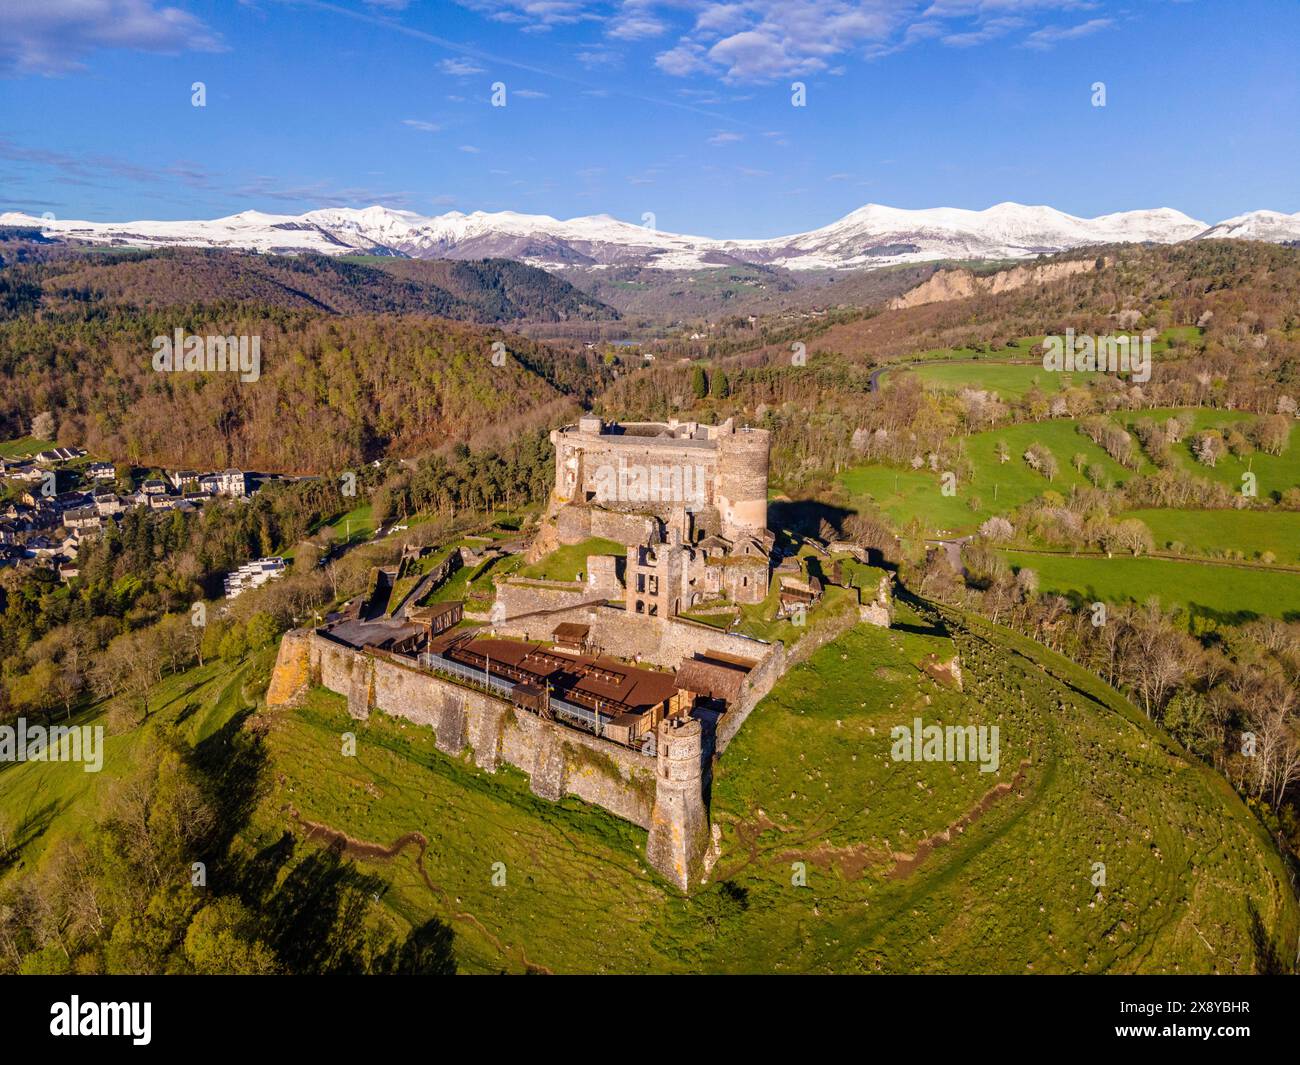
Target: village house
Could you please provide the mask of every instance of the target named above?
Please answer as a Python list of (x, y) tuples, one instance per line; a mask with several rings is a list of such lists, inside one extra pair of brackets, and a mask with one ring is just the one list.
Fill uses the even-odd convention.
[(29, 463), (8, 466), (5, 470), (5, 477), (25, 483), (33, 483), (43, 481), (47, 472)]
[(42, 465), (52, 465), (69, 461), (87, 455), (86, 449), (56, 447), (56, 448), (40, 452), (35, 457), (35, 461)]
[(199, 478), (199, 488), (207, 494), (227, 496), (234, 498), (244, 498), (248, 493), (248, 482), (246, 473), (237, 469), (231, 468), (218, 473), (206, 474)]
[(59, 546), (49, 538), (41, 534), (30, 538), (24, 546), (29, 555), (38, 558), (46, 558), (51, 557), (59, 553)]
[(68, 530), (93, 530), (97, 531), (103, 528), (104, 519), (94, 507), (82, 507), (68, 510), (63, 514), (62, 523)]
[(193, 470), (177, 470), (169, 474), (169, 479), (176, 490), (183, 493), (187, 491), (199, 491), (199, 474)]
[(123, 501), (114, 492), (101, 490), (94, 493), (92, 497), (94, 509), (102, 516), (108, 517), (123, 513), (126, 507)]

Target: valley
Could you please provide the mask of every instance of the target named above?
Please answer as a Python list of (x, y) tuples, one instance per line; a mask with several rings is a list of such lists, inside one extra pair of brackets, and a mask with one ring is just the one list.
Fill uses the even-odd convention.
[[(117, 490), (236, 460), (269, 478), (247, 500), (208, 500), (161, 523), (132, 511), (82, 543), (75, 577), (22, 557), (0, 572), (8, 708), (107, 730), (104, 773), (36, 761), (0, 767), (0, 896), (8, 900), (0, 961), (9, 971), (376, 972), (1229, 973), (1285, 970), (1300, 924), (1292, 877), (1297, 844), (1294, 783), (1286, 768), (1300, 620), (1300, 432), (1289, 397), (1296, 349), (1297, 252), (1261, 244), (1207, 243), (1119, 250), (1112, 265), (1012, 289), (894, 308), (894, 283), (812, 319), (761, 312), (694, 340), (658, 317), (660, 355), (562, 334), (654, 314), (492, 262), (289, 260), (169, 249), (94, 259), (82, 251), (22, 251), (0, 273), (13, 302), (0, 326), (9, 438), (2, 451), (16, 476), (54, 446), (85, 446), (88, 456), (53, 463), (66, 494), (95, 460), (110, 459)], [(414, 628), (450, 608), (456, 620), (437, 646), (440, 691), (493, 692), (439, 664), (461, 649), (522, 641), (548, 661), (566, 662), (560, 621), (604, 642), (596, 672), (640, 669), (709, 675), (648, 633), (689, 631), (698, 661), (750, 673), (771, 652), (782, 664), (743, 698), (706, 691), (690, 713), (725, 735), (702, 778), (706, 831), (684, 881), (661, 861), (645, 825), (578, 795), (664, 733), (622, 742), (614, 716), (564, 747), (566, 721), (538, 721), (561, 738), (561, 768), (485, 760), (476, 724), (462, 746), (445, 705), (429, 720), (379, 689), (333, 689), (308, 665), (288, 698), (280, 674), (295, 632), (354, 642), (359, 659), (406, 654)], [(722, 456), (703, 512), (647, 514), (646, 502), (595, 500), (563, 446), (574, 432), (596, 461), (607, 446), (697, 452), (704, 442), (769, 440), (762, 490)], [(206, 379), (159, 387), (132, 358), (179, 307), (191, 331), (264, 329), (262, 388), (237, 393)], [(1043, 338), (1054, 331), (1116, 332), (1117, 312), (1154, 338), (1151, 381), (1044, 370)], [(998, 768), (957, 760), (898, 762), (892, 733), (913, 722), (998, 731)], [(163, 935), (117, 908), (96, 928), (80, 900), (121, 895), (142, 913), (169, 904), (179, 886), (156, 870), (182, 856), (202, 863), (214, 891), (176, 909)], [(230, 566), (261, 553), (286, 559), (285, 575), (222, 604), (214, 592)], [(61, 375), (75, 355), (98, 366), (93, 393)], [(1246, 732), (1284, 753), (1254, 764), (1237, 752)], [(534, 728), (523, 692), (502, 735)], [(160, 827), (146, 839), (130, 834), (135, 808)], [(212, 620), (194, 632), (187, 612), (198, 601)], [(50, 402), (40, 426), (26, 415), (38, 396)], [(763, 570), (753, 590), (736, 573)]]

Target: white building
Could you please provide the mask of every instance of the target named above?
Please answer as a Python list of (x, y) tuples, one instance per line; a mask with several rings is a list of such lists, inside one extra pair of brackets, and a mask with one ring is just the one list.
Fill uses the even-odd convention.
[(245, 564), (224, 577), (224, 586), (225, 598), (232, 599), (249, 589), (259, 587), (271, 579), (282, 576), (286, 568), (283, 558), (275, 556), (255, 560)]

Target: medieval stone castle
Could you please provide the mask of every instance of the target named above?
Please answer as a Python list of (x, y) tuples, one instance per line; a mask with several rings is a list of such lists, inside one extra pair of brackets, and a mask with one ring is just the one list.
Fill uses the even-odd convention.
[(552, 507), (558, 543), (573, 544), (597, 536), (628, 544), (624, 581), (629, 612), (661, 618), (721, 597), (742, 605), (760, 602), (767, 596), (771, 553), (775, 537), (767, 528), (767, 495), (770, 434), (765, 430), (736, 427), (730, 419), (717, 427), (673, 420), (667, 423), (606, 423), (596, 416), (585, 416), (576, 425), (554, 430), (550, 436), (556, 450), (556, 478)]
[[(269, 705), (290, 704), (311, 684), (345, 695), (351, 715), (364, 719), (373, 708), (433, 728), (438, 747), (452, 756), (468, 751), (480, 768), (493, 772), (503, 761), (527, 772), (534, 793), (553, 800), (571, 794), (648, 829), (646, 861), (684, 891), (697, 882), (711, 852), (706, 802), (713, 764), (752, 710), (788, 668), (857, 620), (889, 624), (887, 580), (873, 601), (803, 635), (790, 649), (686, 617), (686, 612), (764, 603), (772, 586), (776, 536), (767, 528), (768, 432), (724, 422), (611, 423), (587, 416), (550, 434), (556, 453), (556, 480), (549, 506), (525, 556), (529, 561), (596, 538), (623, 546), (625, 554), (591, 554), (577, 580), (499, 578), (491, 611), (474, 615), (460, 602), (375, 611), (358, 602), (321, 629), (292, 631), (284, 638), (268, 695)], [(778, 565), (782, 604), (814, 604), (822, 587), (789, 556)], [(463, 563), (459, 549), (424, 578), (433, 589)], [(837, 544), (821, 546), (828, 563)]]

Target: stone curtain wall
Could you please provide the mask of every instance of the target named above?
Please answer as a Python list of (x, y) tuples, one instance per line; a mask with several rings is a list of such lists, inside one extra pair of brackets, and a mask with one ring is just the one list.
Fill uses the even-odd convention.
[[(438, 749), (453, 756), (469, 748), (478, 767), (492, 773), (502, 761), (525, 772), (534, 793), (553, 802), (569, 794), (646, 829), (651, 828), (656, 798), (655, 759), (586, 733), (543, 720), (504, 701), (438, 677), (381, 653), (358, 651), (311, 630), (293, 630), (282, 641), (267, 699), (269, 706), (289, 704), (313, 682), (347, 697), (351, 716), (364, 720), (371, 708), (434, 729)], [(676, 882), (679, 878), (670, 870), (664, 873)]]
[(729, 708), (719, 721), (714, 738), (714, 748), (718, 756), (722, 754), (759, 701), (768, 694), (787, 668), (788, 659), (783, 645), (777, 644), (775, 650), (765, 658), (747, 676), (742, 686), (737, 704)]
[(556, 510), (554, 518), (558, 544), (576, 544), (593, 537), (603, 538), (626, 544), (646, 543), (658, 529), (658, 519), (643, 513), (624, 513), (595, 506), (561, 505)]
[[(432, 729), (438, 749), (453, 757), (468, 749), (477, 767), (492, 773), (502, 761), (525, 772), (534, 793), (554, 802), (569, 794), (650, 831), (647, 861), (682, 890), (689, 890), (703, 856), (701, 825), (708, 829), (703, 790), (707, 766), (683, 755), (692, 743), (698, 749), (702, 740), (690, 730), (673, 736), (671, 720), (661, 724), (657, 757), (650, 757), (598, 737), (539, 718), (503, 700), (440, 678), (386, 653), (358, 651), (320, 632), (293, 630), (283, 637), (267, 696), (269, 707), (291, 703), (311, 685), (320, 685), (345, 696), (351, 716), (364, 720), (372, 708)], [(547, 632), (562, 620), (589, 624), (597, 644), (608, 653), (672, 668), (696, 654), (717, 651), (758, 661), (745, 680), (737, 704), (721, 717), (711, 747), (720, 756), (759, 702), (789, 668), (804, 661), (857, 622), (855, 612), (829, 619), (805, 634), (791, 653), (780, 643), (766, 644), (682, 619), (631, 618), (623, 609), (601, 605), (579, 607), (546, 617)], [(505, 634), (521, 635), (529, 619), (519, 619), (517, 633), (509, 622), (496, 627)], [(695, 776), (684, 782), (685, 767), (693, 764)]]

